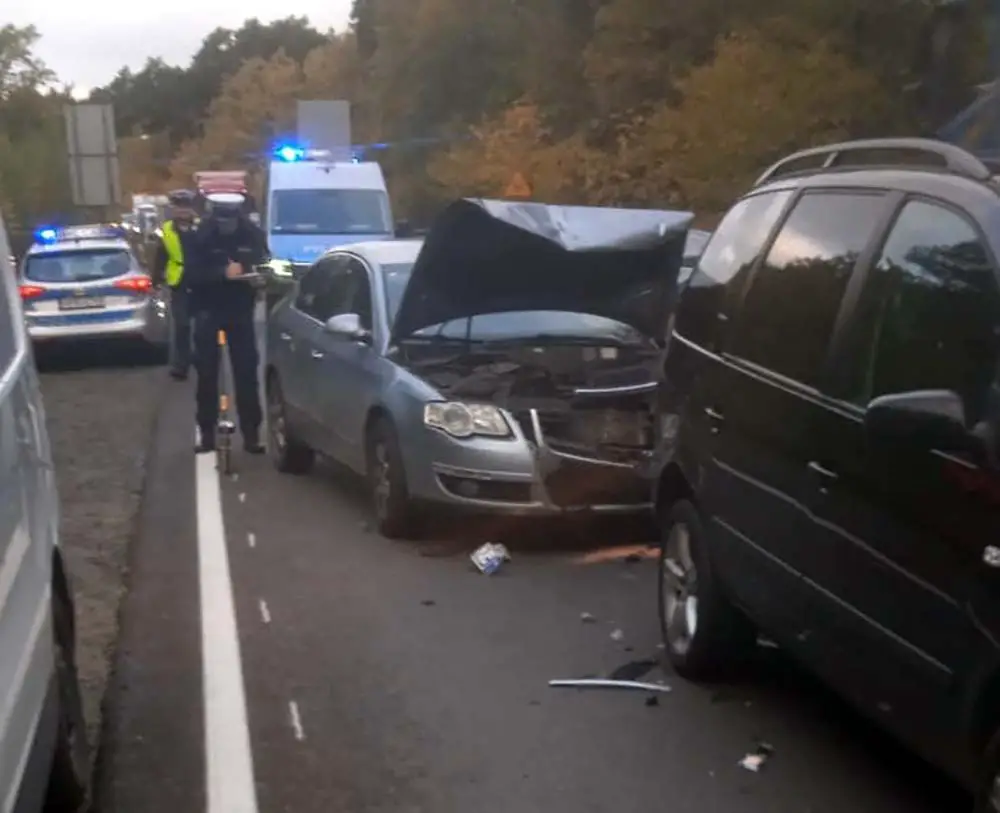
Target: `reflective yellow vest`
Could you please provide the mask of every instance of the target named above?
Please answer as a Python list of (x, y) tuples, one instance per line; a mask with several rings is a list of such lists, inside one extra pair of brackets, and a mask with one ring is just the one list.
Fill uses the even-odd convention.
[(163, 224), (161, 238), (168, 257), (165, 272), (165, 280), (168, 286), (175, 287), (180, 283), (184, 270), (184, 260), (182, 243), (173, 221), (169, 220)]

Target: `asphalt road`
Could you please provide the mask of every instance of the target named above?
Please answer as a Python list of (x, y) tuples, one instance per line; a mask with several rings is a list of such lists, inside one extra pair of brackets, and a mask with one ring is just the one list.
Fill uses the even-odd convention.
[[(266, 459), (237, 455), (238, 477), (220, 483), (208, 463), (194, 463), (189, 384), (172, 390), (160, 417), (147, 480), (142, 533), (132, 557), (131, 581), (100, 766), (100, 798), (104, 813), (197, 811), (212, 813), (381, 811), (451, 813), (566, 813), (669, 810), (673, 813), (959, 813), (968, 802), (944, 780), (859, 720), (842, 705), (765, 649), (758, 672), (739, 685), (699, 688), (655, 668), (644, 677), (673, 687), (652, 706), (643, 692), (548, 688), (549, 679), (600, 675), (657, 655), (653, 562), (623, 560), (614, 549), (576, 550), (556, 532), (515, 546), (512, 560), (491, 578), (473, 570), (463, 542), (435, 547), (387, 541), (369, 532), (360, 491), (350, 480), (325, 468), (301, 478), (276, 474)], [(774, 752), (757, 774), (737, 764), (763, 740)], [(471, 534), (486, 542), (489, 527)]]

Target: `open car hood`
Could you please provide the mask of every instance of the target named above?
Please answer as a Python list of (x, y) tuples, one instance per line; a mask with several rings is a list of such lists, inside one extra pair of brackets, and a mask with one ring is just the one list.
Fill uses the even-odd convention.
[(663, 338), (683, 258), (685, 238), (694, 215), (687, 212), (562, 206), (465, 198), (450, 205), (434, 223), (415, 262), (393, 326), (392, 341), (397, 342), (426, 327), (487, 313), (542, 310), (575, 312), (603, 316), (632, 326), (653, 339)]

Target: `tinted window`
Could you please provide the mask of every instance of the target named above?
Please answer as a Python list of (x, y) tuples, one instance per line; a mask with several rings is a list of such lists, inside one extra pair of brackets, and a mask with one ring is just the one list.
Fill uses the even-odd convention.
[(85, 251), (48, 252), (43, 255), (30, 256), (26, 259), (24, 274), (26, 279), (41, 283), (65, 283), (82, 282), (114, 278), (128, 273), (133, 266), (132, 259), (128, 251), (120, 249), (97, 249)]
[(843, 293), (859, 255), (872, 236), (884, 199), (881, 195), (814, 193), (802, 196), (781, 229), (750, 285), (737, 325), (736, 341), (731, 348), (734, 354), (789, 378), (813, 384), (823, 361)]
[(1000, 294), (990, 258), (971, 223), (951, 210), (930, 203), (915, 201), (905, 204), (866, 283), (859, 304), (857, 358), (851, 381), (851, 399), (862, 405), (878, 395), (924, 389), (952, 389), (965, 397), (969, 417), (973, 422), (984, 414), (987, 395), (997, 367), (1000, 330)]
[(277, 190), (272, 197), (273, 212), (272, 233), (279, 234), (383, 234), (393, 231), (389, 220), (389, 208), (385, 193), (379, 190), (337, 189)]
[(707, 284), (724, 284), (753, 264), (792, 193), (788, 190), (755, 195), (742, 200), (731, 208), (710, 238), (701, 255), (696, 272), (691, 279), (691, 285)]

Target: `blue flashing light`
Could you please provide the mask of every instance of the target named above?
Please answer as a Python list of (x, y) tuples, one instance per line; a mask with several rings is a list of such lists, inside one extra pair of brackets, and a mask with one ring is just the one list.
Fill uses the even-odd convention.
[(306, 157), (306, 151), (300, 147), (293, 145), (279, 145), (274, 152), (275, 156), (280, 160), (286, 162), (295, 162), (304, 160)]
[(38, 243), (55, 243), (59, 235), (57, 229), (52, 227), (40, 227), (35, 233), (35, 238)]

